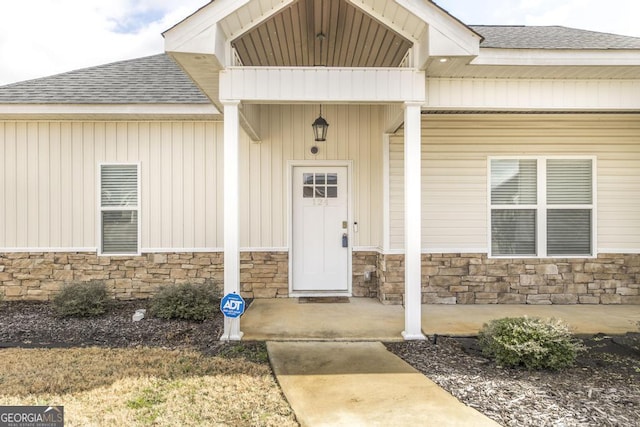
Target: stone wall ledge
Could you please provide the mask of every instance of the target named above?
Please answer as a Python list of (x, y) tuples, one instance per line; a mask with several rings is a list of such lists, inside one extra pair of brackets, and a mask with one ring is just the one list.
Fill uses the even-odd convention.
[[(30, 300), (45, 301), (53, 299), (66, 283), (100, 280), (104, 282), (109, 292), (117, 299), (151, 298), (163, 286), (186, 283), (211, 284), (221, 297), (223, 286), (223, 254), (219, 252), (171, 253), (151, 253), (140, 256), (108, 257), (89, 252), (47, 253), (0, 253), (0, 297), (5, 300)], [(241, 254), (242, 294), (246, 297), (288, 297), (288, 252), (250, 252)], [(261, 289), (254, 293), (254, 287)]]
[[(640, 305), (640, 254), (603, 254), (596, 258), (546, 259), (492, 259), (483, 254), (422, 254), (422, 302), (440, 304), (629, 304)], [(150, 253), (139, 256), (121, 257), (99, 256), (95, 253), (83, 252), (62, 253), (34, 252), (30, 253), (0, 253), (0, 297), (6, 300), (51, 300), (66, 283), (102, 280), (114, 297), (122, 299), (148, 298), (154, 295), (160, 287), (183, 283), (212, 284), (221, 295), (223, 279), (223, 256), (222, 252), (170, 253)], [(404, 255), (384, 254), (373, 251), (353, 251), (352, 294), (356, 297), (375, 297), (385, 304), (402, 304), (404, 299)], [(241, 294), (248, 298), (276, 298), (289, 296), (289, 254), (285, 252), (241, 252)]]
[[(596, 258), (522, 259), (488, 258), (486, 254), (422, 254), (422, 303), (437, 304), (640, 304), (640, 254), (603, 254)], [(378, 268), (379, 298), (385, 304), (400, 304), (404, 297), (404, 256), (395, 254), (379, 254)]]

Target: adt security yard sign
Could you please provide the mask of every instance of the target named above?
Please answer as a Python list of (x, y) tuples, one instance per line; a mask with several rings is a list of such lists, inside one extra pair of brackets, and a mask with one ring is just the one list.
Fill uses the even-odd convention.
[(237, 318), (243, 314), (245, 310), (245, 302), (243, 298), (239, 295), (234, 293), (230, 293), (223, 297), (220, 304), (220, 308), (225, 317), (232, 318)]

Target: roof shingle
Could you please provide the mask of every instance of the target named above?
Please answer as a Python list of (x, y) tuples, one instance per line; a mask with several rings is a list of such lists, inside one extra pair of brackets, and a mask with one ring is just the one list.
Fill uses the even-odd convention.
[[(0, 104), (210, 104), (210, 100), (204, 94), (172, 59), (165, 53), (157, 55), (107, 64), (28, 81), (20, 82), (0, 87)], [(487, 48), (520, 49), (556, 49), (579, 50), (640, 49), (640, 38), (602, 33), (557, 26), (503, 26), (475, 25), (469, 27), (484, 37), (480, 47)]]
[(211, 102), (171, 58), (166, 53), (152, 56), (97, 66), (33, 80), (16, 83), (0, 87), (0, 103), (9, 104), (207, 104)]
[(640, 38), (583, 30), (558, 26), (507, 26), (473, 25), (469, 27), (484, 37), (481, 47), (486, 48), (525, 49), (551, 49), (586, 50), (609, 50), (640, 49)]

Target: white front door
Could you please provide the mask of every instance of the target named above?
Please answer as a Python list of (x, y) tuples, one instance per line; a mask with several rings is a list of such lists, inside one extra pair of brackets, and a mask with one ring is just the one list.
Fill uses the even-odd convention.
[(350, 247), (348, 231), (348, 180), (347, 167), (340, 166), (336, 167), (294, 167), (292, 177), (293, 234), (292, 239), (292, 292), (300, 294), (346, 294), (349, 290), (349, 273)]

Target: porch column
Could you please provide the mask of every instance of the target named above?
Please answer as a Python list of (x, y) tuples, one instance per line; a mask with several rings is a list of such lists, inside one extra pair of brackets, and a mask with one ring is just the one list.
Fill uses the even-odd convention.
[[(224, 178), (223, 182), (224, 188), (224, 294), (235, 293), (240, 294), (240, 263), (239, 240), (239, 110), (240, 101), (236, 100), (224, 101)], [(220, 340), (229, 341), (239, 341), (243, 334), (240, 330), (240, 318), (234, 319), (225, 318), (224, 325), (224, 332)]]
[(421, 103), (407, 102), (404, 106), (404, 187), (405, 193), (404, 197), (405, 209), (405, 294), (404, 300), (405, 316), (405, 328), (402, 334), (405, 340), (423, 340), (427, 338), (422, 334), (421, 323), (421, 174)]

